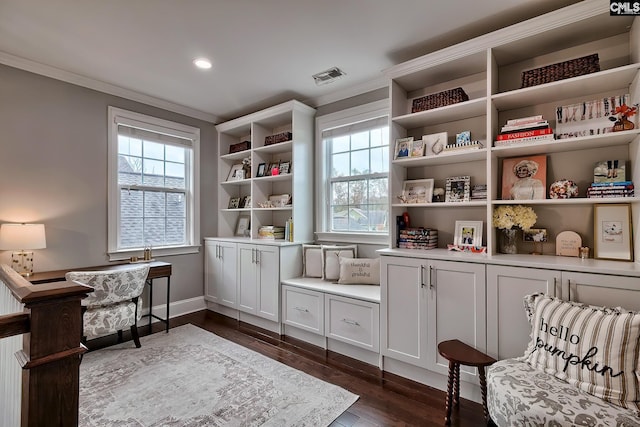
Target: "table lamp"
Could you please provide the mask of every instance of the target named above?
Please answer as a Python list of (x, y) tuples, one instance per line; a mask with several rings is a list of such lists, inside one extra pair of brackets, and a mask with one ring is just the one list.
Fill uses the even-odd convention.
[(9, 250), (15, 250), (12, 254), (12, 268), (23, 276), (30, 276), (33, 272), (33, 253), (32, 249), (41, 249), (46, 248), (46, 242), (44, 224), (19, 224), (5, 223), (0, 226), (0, 249)]

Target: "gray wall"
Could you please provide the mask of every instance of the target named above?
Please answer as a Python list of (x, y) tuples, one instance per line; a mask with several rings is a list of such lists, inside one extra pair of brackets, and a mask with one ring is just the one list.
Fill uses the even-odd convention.
[[(107, 249), (107, 106), (113, 106), (197, 127), (201, 129), (201, 153), (200, 176), (201, 198), (201, 237), (214, 235), (217, 209), (215, 193), (217, 137), (214, 124), (9, 67), (0, 64), (0, 222), (36, 222), (45, 224), (48, 248), (35, 251), (34, 271), (43, 271), (108, 264)], [(171, 301), (175, 301), (203, 296), (203, 257), (202, 252), (195, 254), (160, 258), (173, 264)], [(154, 304), (163, 303), (164, 286), (154, 292)], [(0, 251), (0, 263), (10, 263), (10, 251)]]

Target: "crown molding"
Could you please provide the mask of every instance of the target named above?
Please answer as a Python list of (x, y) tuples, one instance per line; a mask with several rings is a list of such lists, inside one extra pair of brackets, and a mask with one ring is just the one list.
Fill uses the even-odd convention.
[(325, 105), (345, 99), (356, 96), (375, 90), (388, 87), (389, 83), (389, 79), (385, 76), (382, 76), (375, 79), (370, 80), (351, 86), (346, 87), (327, 94), (316, 97), (310, 98), (303, 102), (316, 108)]
[(0, 63), (12, 67), (76, 85), (112, 95), (124, 98), (187, 116), (209, 122), (214, 123), (221, 121), (221, 119), (215, 115), (178, 104), (108, 83), (33, 61), (4, 52), (0, 51)]

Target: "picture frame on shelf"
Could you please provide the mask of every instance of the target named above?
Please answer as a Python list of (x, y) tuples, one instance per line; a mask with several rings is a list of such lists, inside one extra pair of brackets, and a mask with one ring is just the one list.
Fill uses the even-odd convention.
[(438, 155), (443, 152), (447, 144), (448, 136), (448, 132), (442, 132), (434, 134), (423, 135), (422, 139), (425, 143), (425, 156), (431, 156)]
[(536, 243), (541, 242), (547, 242), (548, 236), (547, 229), (539, 228), (532, 228), (527, 230), (523, 230), (523, 241), (531, 243), (532, 242)]
[(411, 146), (410, 157), (423, 157), (424, 155), (425, 145), (424, 141), (421, 139), (419, 140), (414, 140), (411, 142)]
[(595, 163), (594, 168), (594, 174), (593, 183), (603, 183), (626, 182), (626, 166), (624, 160), (603, 160)]
[(633, 240), (631, 224), (631, 204), (594, 204), (594, 258), (599, 259), (626, 261), (634, 261), (633, 246)]
[(291, 161), (283, 161), (279, 163), (279, 173), (282, 174), (289, 174), (291, 170)]
[(246, 215), (242, 214), (238, 216), (235, 233), (236, 236), (246, 236), (249, 234), (250, 230), (250, 215)]
[(528, 156), (502, 159), (502, 200), (537, 200), (546, 199), (547, 183), (546, 179), (547, 165), (547, 155), (536, 155), (532, 156)]
[(264, 177), (267, 169), (267, 164), (265, 163), (259, 163), (257, 170), (256, 177)]
[(446, 179), (445, 202), (470, 202), (470, 176), (458, 176), (456, 177), (450, 177)]
[(240, 198), (241, 197), (233, 197), (229, 199), (228, 209), (235, 209), (239, 208)]
[(226, 181), (230, 181), (241, 180), (245, 178), (244, 173), (244, 165), (241, 163), (237, 164), (232, 165), (227, 178)]
[(269, 196), (268, 200), (272, 205), (274, 207), (279, 208), (288, 206), (291, 202), (291, 196), (288, 194), (279, 194), (277, 195), (273, 195)]
[(457, 134), (456, 135), (456, 144), (460, 145), (469, 144), (470, 144), (471, 140), (471, 132), (469, 131), (464, 131)]
[(239, 206), (241, 208), (250, 208), (251, 206), (251, 196), (249, 195), (244, 197), (243, 197)]
[(481, 247), (482, 243), (483, 221), (455, 221), (454, 241), (454, 245), (465, 247)]
[(395, 144), (394, 159), (404, 158), (408, 158), (410, 154), (411, 146), (414, 139), (413, 137), (406, 137), (404, 138), (400, 138), (396, 139)]
[(432, 201), (434, 185), (434, 179), (423, 179), (419, 180), (410, 180), (404, 181), (402, 195), (400, 198), (403, 203), (431, 203)]

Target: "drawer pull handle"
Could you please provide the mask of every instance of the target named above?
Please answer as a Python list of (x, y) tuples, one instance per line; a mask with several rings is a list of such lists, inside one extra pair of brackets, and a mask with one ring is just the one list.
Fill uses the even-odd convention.
[(343, 322), (349, 324), (356, 326), (360, 326), (360, 325), (357, 321), (348, 319), (342, 319)]
[(303, 312), (307, 312), (308, 314), (309, 310), (308, 309), (299, 307), (293, 307), (295, 310)]

